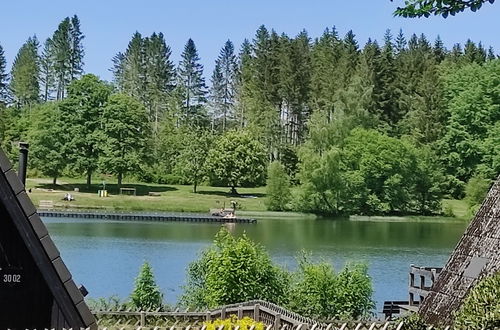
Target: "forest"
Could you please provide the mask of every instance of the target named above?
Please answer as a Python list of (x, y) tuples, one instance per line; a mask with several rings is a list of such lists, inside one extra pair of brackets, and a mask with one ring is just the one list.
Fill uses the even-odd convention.
[(206, 81), (195, 42), (191, 38), (186, 42), (179, 64), (172, 63), (172, 50), (161, 32), (145, 36), (135, 31), (126, 47), (112, 58), (113, 82), (84, 71), (85, 39), (77, 15), (62, 20), (51, 37), (41, 43), (35, 36), (28, 38), (19, 50), (9, 71), (0, 40), (0, 144), (12, 159), (16, 158), (18, 141), (29, 141), (31, 174), (53, 178), (54, 185), (61, 176), (85, 177), (89, 186), (95, 173), (106, 173), (116, 177), (120, 186), (124, 177), (144, 182), (193, 185), (193, 192), (201, 183), (229, 187), (232, 194), (237, 194), (237, 187), (268, 185), (269, 209), (334, 214), (436, 214), (442, 212), (441, 201), (444, 197), (462, 199), (468, 182), (491, 182), (500, 172), (500, 61), (492, 48), (469, 39), (448, 49), (440, 38), (431, 41), (424, 35), (406, 35), (401, 30), (396, 33), (388, 30), (380, 41), (370, 39), (361, 46), (352, 30), (341, 36), (335, 28), (326, 28), (322, 35), (313, 37), (304, 30), (292, 37), (261, 25), (251, 39), (245, 39), (238, 51), (229, 39), (222, 47), (210, 79)]

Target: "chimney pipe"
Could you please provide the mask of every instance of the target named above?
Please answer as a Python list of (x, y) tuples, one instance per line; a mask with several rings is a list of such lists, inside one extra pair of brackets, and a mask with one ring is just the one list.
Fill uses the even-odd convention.
[(19, 167), (18, 174), (19, 178), (24, 186), (25, 186), (26, 181), (27, 171), (28, 153), (29, 143), (24, 142), (20, 142), (19, 145), (20, 152), (19, 157)]

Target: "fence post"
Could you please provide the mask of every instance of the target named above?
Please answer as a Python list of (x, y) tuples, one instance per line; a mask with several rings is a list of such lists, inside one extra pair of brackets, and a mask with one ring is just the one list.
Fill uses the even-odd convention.
[(280, 315), (279, 313), (275, 315), (274, 330), (280, 330), (281, 322), (281, 313)]
[[(409, 288), (415, 287), (414, 286), (414, 277), (413, 270), (414, 264), (412, 264), (410, 265), (409, 282)], [(413, 306), (414, 297), (413, 293), (410, 292), (409, 295), (409, 305), (412, 306)]]
[(212, 313), (208, 312), (206, 314), (206, 321), (209, 322), (211, 321), (211, 314)]
[(238, 319), (242, 319), (243, 317), (243, 305), (239, 305), (237, 313), (238, 313)]
[(227, 319), (226, 318), (226, 308), (224, 307), (222, 307), (221, 312), (221, 320)]
[[(421, 290), (425, 290), (425, 277), (424, 275), (420, 275), (420, 288)], [(424, 299), (424, 297), (422, 296), (420, 296), (420, 305), (421, 305)]]
[(254, 307), (254, 312), (253, 319), (258, 322), (260, 321), (260, 305), (258, 304), (257, 303)]
[(142, 311), (140, 313), (140, 326), (143, 327), (145, 326), (145, 313), (146, 312)]

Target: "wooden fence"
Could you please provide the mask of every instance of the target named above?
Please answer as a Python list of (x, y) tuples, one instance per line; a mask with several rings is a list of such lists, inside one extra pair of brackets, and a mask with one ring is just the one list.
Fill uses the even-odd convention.
[[(287, 310), (277, 305), (263, 301), (256, 300), (239, 304), (229, 305), (210, 311), (203, 312), (197, 311), (185, 311), (163, 312), (158, 310), (148, 311), (123, 310), (119, 311), (94, 311), (100, 329), (118, 329), (193, 330), (204, 330), (208, 329), (204, 322), (219, 319), (226, 319), (233, 315), (242, 318), (247, 316), (265, 324), (265, 330), (403, 330), (403, 322), (391, 321), (368, 321), (330, 322), (326, 323), (317, 321)], [(241, 330), (237, 328), (229, 329), (219, 328), (218, 330)], [(254, 327), (247, 330), (255, 330)]]

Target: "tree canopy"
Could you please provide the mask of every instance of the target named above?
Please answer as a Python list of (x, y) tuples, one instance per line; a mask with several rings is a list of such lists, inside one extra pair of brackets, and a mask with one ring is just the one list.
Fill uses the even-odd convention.
[(445, 1), (439, 0), (405, 0), (405, 6), (396, 8), (395, 15), (405, 17), (428, 17), (431, 15), (442, 15), (445, 19), (449, 15), (454, 15), (468, 9), (474, 12), (480, 9), (484, 3), (494, 4), (495, 0), (449, 0)]

